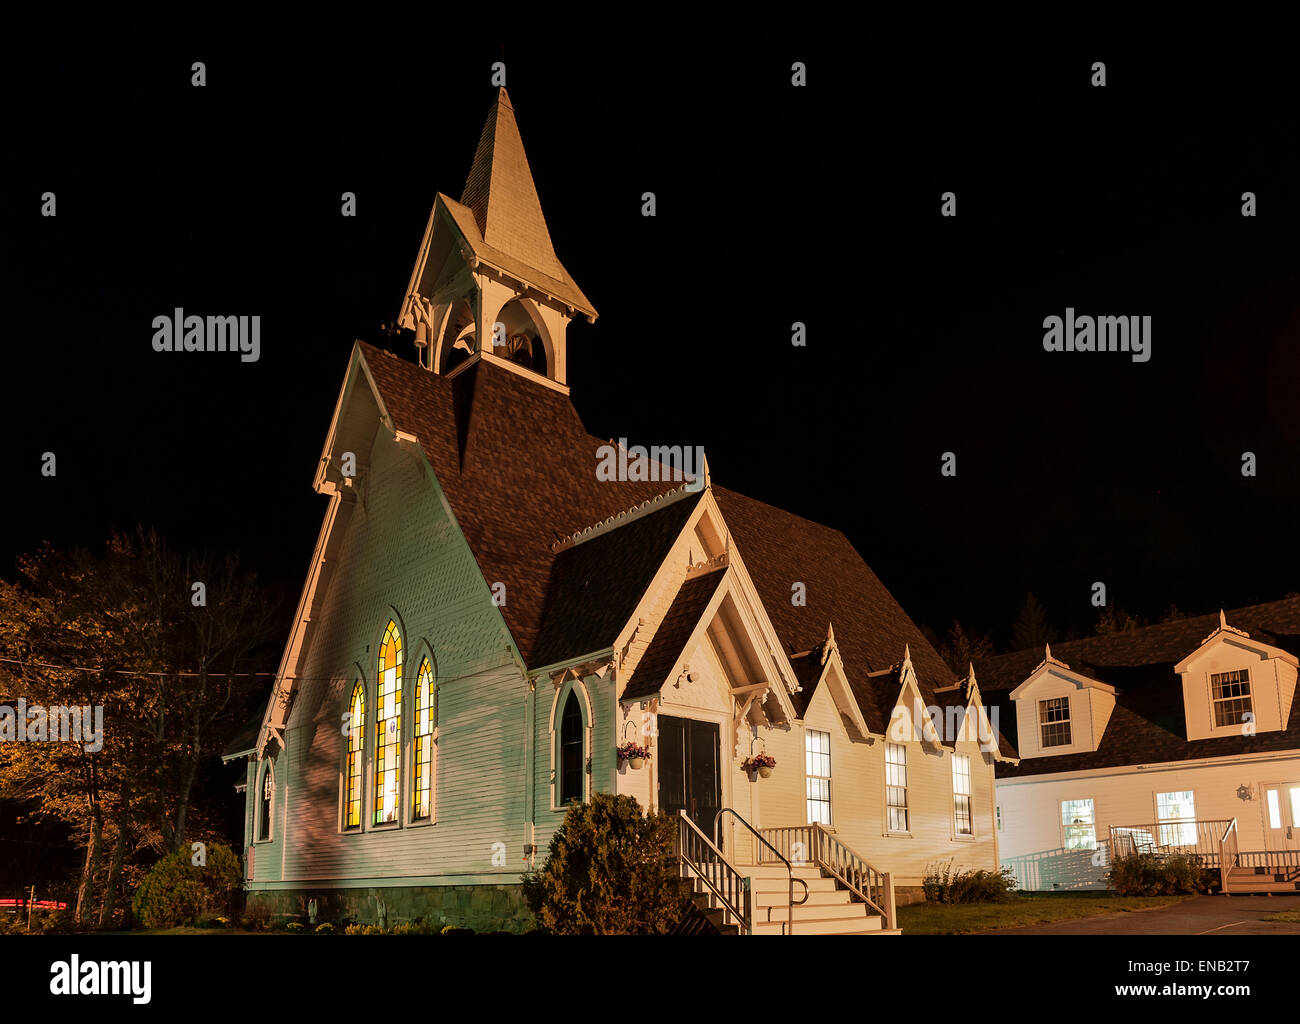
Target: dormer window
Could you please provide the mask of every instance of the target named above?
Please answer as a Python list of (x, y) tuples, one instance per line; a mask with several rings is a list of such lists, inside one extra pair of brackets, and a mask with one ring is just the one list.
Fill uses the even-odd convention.
[(1068, 745), (1072, 742), (1069, 699), (1068, 696), (1039, 700), (1039, 717), (1041, 745), (1044, 748)]
[(1215, 727), (1232, 727), (1248, 720), (1245, 716), (1252, 714), (1252, 702), (1248, 669), (1241, 669), (1228, 672), (1211, 674), (1210, 678)]

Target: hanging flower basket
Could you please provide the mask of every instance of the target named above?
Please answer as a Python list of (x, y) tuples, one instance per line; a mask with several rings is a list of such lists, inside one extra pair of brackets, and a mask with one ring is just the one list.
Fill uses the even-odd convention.
[(640, 769), (645, 761), (650, 759), (651, 755), (649, 750), (634, 742), (629, 741), (622, 744), (617, 748), (618, 757), (622, 760), (627, 762), (631, 769)]
[(776, 763), (776, 759), (771, 755), (765, 752), (753, 756), (746, 761), (744, 766), (747, 771), (756, 773), (762, 778), (769, 778)]

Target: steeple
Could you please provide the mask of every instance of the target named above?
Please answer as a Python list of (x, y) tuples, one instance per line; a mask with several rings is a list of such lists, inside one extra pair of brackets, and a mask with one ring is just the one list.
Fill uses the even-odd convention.
[(474, 356), (500, 363), (566, 392), (566, 334), (568, 321), (580, 312), (593, 322), (598, 314), (556, 257), (508, 92), (500, 87), (484, 124), (460, 201), (438, 192), (397, 321), (402, 327), (414, 330), (421, 364), (434, 372), (447, 373)]
[(472, 212), (482, 238), (490, 246), (554, 278), (564, 273), (554, 251), (508, 93), (502, 86), (484, 125), (460, 202)]

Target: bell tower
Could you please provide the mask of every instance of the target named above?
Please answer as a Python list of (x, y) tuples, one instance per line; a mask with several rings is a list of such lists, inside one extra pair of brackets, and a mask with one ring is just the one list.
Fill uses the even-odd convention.
[(460, 201), (438, 192), (397, 321), (401, 327), (414, 330), (421, 365), (432, 372), (446, 374), (474, 358), (503, 362), (512, 368), (566, 389), (566, 328), (572, 317), (582, 314), (593, 324), (598, 314), (560, 262), (554, 251), (508, 93), (501, 87), (485, 122)]

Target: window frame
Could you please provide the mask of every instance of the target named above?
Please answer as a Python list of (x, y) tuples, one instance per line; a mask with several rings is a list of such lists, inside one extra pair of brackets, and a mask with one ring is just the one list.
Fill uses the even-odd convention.
[[(426, 650), (421, 657), (412, 688), (411, 738), (409, 743), (410, 769), (406, 811), (408, 824), (422, 826), (435, 824), (437, 820), (437, 784), (438, 736), (436, 668), (433, 659)], [(428, 746), (429, 781), (427, 800), (427, 815), (417, 815), (417, 802), (421, 789), (419, 773), (421, 762), (421, 747)], [(421, 685), (427, 669), (427, 732), (420, 733)]]
[[(1081, 849), (1097, 850), (1097, 819), (1095, 798), (1072, 798), (1058, 800), (1058, 817), (1060, 824), (1062, 839), (1062, 848), (1070, 850)], [(1088, 804), (1091, 817), (1090, 822), (1066, 822), (1066, 806)], [(1091, 829), (1091, 846), (1070, 846), (1071, 829), (1081, 830), (1085, 828)]]
[[(1155, 816), (1159, 846), (1196, 846), (1198, 841), (1196, 822), (1195, 790), (1154, 792)], [(1191, 798), (1191, 817), (1165, 818), (1161, 812), (1161, 797), (1181, 796), (1185, 794)], [(1175, 833), (1178, 837), (1178, 842), (1174, 843), (1169, 842), (1166, 837)]]
[[(827, 827), (833, 827), (834, 821), (832, 799), (833, 794), (832, 777), (831, 733), (827, 730), (805, 728), (805, 812), (807, 824), (819, 823)], [(812, 751), (808, 745), (814, 736), (825, 737), (825, 750)], [(813, 803), (825, 805), (826, 820), (814, 819), (812, 812)], [(824, 783), (825, 797), (814, 798), (811, 794), (814, 782)], [(812, 771), (814, 758), (824, 759), (825, 775)], [(816, 767), (823, 767), (819, 762)]]
[[(1211, 727), (1215, 729), (1240, 729), (1242, 725), (1247, 723), (1241, 718), (1241, 714), (1250, 714), (1254, 722), (1253, 689), (1249, 668), (1239, 668), (1217, 673), (1209, 673), (1209, 688)], [(1220, 709), (1228, 705), (1234, 705), (1241, 701), (1245, 701), (1245, 708), (1235, 721), (1219, 722)], [(1216, 686), (1244, 683), (1245, 687), (1244, 692), (1225, 697), (1216, 696)]]
[(562, 740), (562, 718), (570, 694), (576, 695), (583, 726), (582, 731), (583, 744), (582, 755), (582, 804), (591, 801), (593, 769), (594, 713), (590, 695), (585, 683), (579, 678), (567, 680), (555, 689), (548, 723), (551, 766), (550, 775), (550, 810), (558, 812), (564, 812), (569, 805), (561, 801), (563, 779)]
[[(951, 775), (953, 794), (953, 814), (952, 818), (954, 838), (965, 840), (975, 839), (974, 822), (973, 781), (970, 755), (958, 753), (954, 751), (951, 756)], [(966, 832), (961, 829), (961, 810), (963, 800), (967, 827)], [(965, 793), (958, 790), (959, 779), (964, 779)], [(964, 763), (965, 771), (959, 773), (958, 768), (959, 763)]]
[[(405, 824), (404, 809), (405, 780), (403, 771), (405, 754), (403, 730), (406, 692), (405, 679), (405, 652), (408, 646), (404, 627), (394, 612), (389, 617), (374, 659), (376, 670), (373, 709), (373, 741), (367, 744), (370, 760), (370, 785), (369, 830), (382, 830), (400, 828)], [(381, 822), (378, 817), (380, 813), (381, 770), (384, 774), (395, 773), (394, 816)], [(394, 715), (383, 716), (383, 699), (387, 692), (384, 683), (384, 673), (395, 669), (393, 705)], [(383, 748), (392, 751), (391, 767), (388, 758), (380, 759), (381, 741), (384, 735), (383, 725), (395, 718), (396, 739), (382, 744)], [(394, 639), (394, 665), (388, 667), (383, 660), (390, 636)]]
[[(264, 844), (274, 842), (275, 782), (273, 759), (268, 757), (264, 761), (257, 790), (254, 838), (254, 844)], [(270, 786), (270, 795), (265, 795), (268, 782)]]
[[(911, 821), (909, 794), (907, 744), (902, 743), (886, 742), (884, 749), (885, 823), (885, 835), (890, 836), (911, 837), (910, 827)], [(893, 827), (898, 813), (901, 813), (902, 829)], [(902, 760), (891, 760), (891, 754), (894, 750), (900, 754)], [(895, 795), (901, 793), (901, 803), (895, 803)], [(891, 782), (891, 778), (901, 780), (897, 782)], [(902, 771), (891, 772), (891, 768)]]
[[(367, 682), (362, 674), (357, 673), (354, 684), (349, 693), (345, 714), (349, 719), (347, 732), (344, 738), (341, 780), (340, 833), (347, 834), (360, 833), (366, 831), (367, 749), (367, 711), (369, 703)], [(349, 824), (348, 817), (352, 776), (351, 769), (354, 754), (356, 762), (358, 791), (356, 799), (358, 818), (356, 824)], [(353, 711), (358, 695), (360, 696), (360, 722), (354, 721)], [(357, 740), (356, 749), (353, 749), (354, 736)]]
[[(1041, 750), (1046, 750), (1072, 746), (1074, 742), (1072, 724), (1072, 704), (1069, 693), (1061, 696), (1042, 698), (1037, 701), (1038, 722), (1038, 741)], [(1051, 728), (1058, 729), (1063, 726), (1065, 731), (1065, 741), (1050, 743), (1046, 742), (1046, 729)], [(1045, 715), (1060, 708), (1046, 708), (1050, 704), (1064, 704), (1065, 718), (1047, 719)]]

